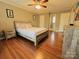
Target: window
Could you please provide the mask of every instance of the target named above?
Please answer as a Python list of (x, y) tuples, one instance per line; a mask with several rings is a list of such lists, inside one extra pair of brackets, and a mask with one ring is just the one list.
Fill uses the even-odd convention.
[(56, 21), (56, 16), (51, 17), (53, 18), (52, 21), (52, 23), (55, 23)]

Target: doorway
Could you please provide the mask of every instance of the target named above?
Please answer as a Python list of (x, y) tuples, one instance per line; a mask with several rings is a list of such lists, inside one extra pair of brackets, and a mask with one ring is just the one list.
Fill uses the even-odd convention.
[(51, 27), (53, 31), (56, 31), (56, 15), (53, 15), (51, 18)]

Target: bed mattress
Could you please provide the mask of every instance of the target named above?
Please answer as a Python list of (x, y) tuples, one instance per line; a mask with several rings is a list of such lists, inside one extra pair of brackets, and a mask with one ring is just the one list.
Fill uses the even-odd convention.
[(23, 35), (28, 37), (32, 39), (33, 41), (36, 40), (36, 36), (37, 36), (47, 31), (47, 29), (45, 28), (33, 27), (31, 28), (27, 28), (29, 29), (23, 28), (25, 29), (21, 28), (17, 28), (17, 32), (20, 34), (21, 34), (22, 37)]

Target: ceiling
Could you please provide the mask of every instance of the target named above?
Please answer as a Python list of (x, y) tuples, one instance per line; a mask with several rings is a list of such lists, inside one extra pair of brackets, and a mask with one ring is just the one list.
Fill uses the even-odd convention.
[(59, 12), (63, 12), (71, 10), (74, 5), (77, 1), (79, 1), (79, 0), (48, 0), (49, 1), (45, 4), (49, 7), (47, 8), (42, 8), (38, 10), (37, 10), (32, 6), (28, 6), (26, 5), (32, 3), (32, 0), (0, 0), (3, 2), (16, 6), (31, 12), (34, 13), (40, 13), (38, 14), (43, 13), (47, 13), (52, 12), (50, 13)]

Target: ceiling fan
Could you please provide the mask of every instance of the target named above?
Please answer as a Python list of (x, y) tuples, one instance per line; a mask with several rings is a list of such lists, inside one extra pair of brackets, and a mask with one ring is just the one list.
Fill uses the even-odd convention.
[(33, 6), (37, 9), (40, 9), (41, 7), (46, 8), (48, 7), (44, 4), (49, 1), (47, 0), (32, 0), (32, 3), (27, 5), (29, 6)]

